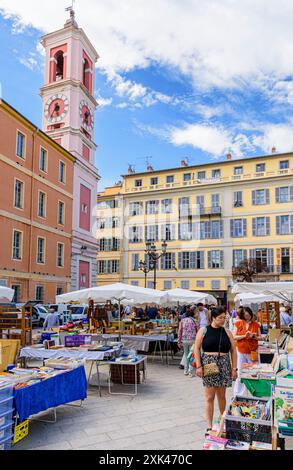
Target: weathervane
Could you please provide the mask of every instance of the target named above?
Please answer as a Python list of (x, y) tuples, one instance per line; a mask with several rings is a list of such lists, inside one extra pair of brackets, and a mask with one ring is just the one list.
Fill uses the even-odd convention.
[(70, 11), (70, 15), (71, 21), (74, 25), (75, 21), (75, 15), (74, 6), (75, 0), (72, 0), (72, 2), (71, 6), (68, 7), (64, 10), (66, 11)]

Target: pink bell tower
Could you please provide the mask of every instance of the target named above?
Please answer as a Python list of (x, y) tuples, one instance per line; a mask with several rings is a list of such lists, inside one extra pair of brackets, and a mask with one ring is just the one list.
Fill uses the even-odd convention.
[[(83, 30), (77, 25), (73, 8), (69, 8), (70, 16), (62, 29), (48, 34), (42, 38), (41, 43), (45, 50), (45, 83), (41, 90), (41, 95), (43, 103), (43, 131), (74, 155), (77, 159), (74, 171), (74, 191), (73, 214), (71, 282), (71, 289), (75, 290), (96, 286), (97, 264), (96, 207), (97, 184), (100, 178), (95, 163), (95, 152), (97, 147), (94, 141), (94, 115), (98, 104), (94, 97), (95, 64), (99, 58), (98, 54)], [(66, 178), (66, 169), (61, 170)]]

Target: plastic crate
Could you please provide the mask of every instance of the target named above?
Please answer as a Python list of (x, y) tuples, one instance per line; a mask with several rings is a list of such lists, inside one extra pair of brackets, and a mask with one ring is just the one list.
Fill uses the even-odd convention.
[(23, 439), (28, 436), (29, 432), (29, 420), (27, 420), (15, 427), (14, 434), (14, 438), (13, 443), (15, 444), (22, 440)]
[(13, 397), (12, 397), (1, 400), (0, 401), (0, 415), (8, 411), (11, 411), (13, 408)]
[(51, 333), (43, 333), (41, 337), (41, 343), (45, 343), (43, 342), (47, 340), (50, 341), (52, 336), (56, 334), (57, 333), (53, 333), (53, 332)]
[(77, 347), (83, 345), (92, 343), (91, 342), (91, 335), (77, 335), (73, 336), (65, 336), (65, 347)]
[(126, 384), (135, 384), (135, 370), (137, 375), (136, 380), (137, 384), (141, 384), (140, 378), (140, 374), (139, 367), (138, 365), (118, 364), (112, 364), (110, 365), (111, 371), (111, 381), (114, 383), (118, 384), (122, 384), (122, 377), (123, 379), (123, 383)]
[(9, 450), (11, 449), (12, 442), (13, 436), (14, 435), (12, 435), (7, 438), (7, 439), (0, 441), (0, 451)]
[(9, 386), (2, 388), (0, 386), (0, 401), (5, 399), (7, 398), (11, 398), (13, 395), (13, 386)]
[(1, 414), (0, 415), (0, 428), (6, 425), (7, 424), (12, 420), (14, 412), (14, 409), (11, 409)]
[(11, 420), (10, 423), (9, 423), (4, 426), (0, 428), (0, 441), (5, 440), (11, 436), (12, 432), (12, 427), (13, 423)]
[[(227, 414), (226, 413), (225, 418), (226, 438), (236, 440), (252, 443), (252, 441), (256, 441), (268, 443), (272, 443), (272, 420), (250, 419), (251, 418), (238, 417)], [(258, 399), (244, 397), (240, 397), (236, 396), (233, 400), (242, 401), (253, 404), (257, 402), (261, 402), (266, 403), (268, 400), (258, 398)]]

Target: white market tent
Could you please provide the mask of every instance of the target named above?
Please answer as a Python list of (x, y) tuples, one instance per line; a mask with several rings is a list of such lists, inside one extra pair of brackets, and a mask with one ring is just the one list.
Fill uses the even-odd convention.
[(158, 305), (162, 304), (166, 294), (162, 291), (134, 286), (122, 283), (116, 283), (114, 284), (86, 289), (68, 293), (62, 295), (56, 296), (56, 303), (58, 304), (74, 302), (78, 302), (82, 304), (88, 303), (89, 300), (93, 300), (96, 303), (105, 303), (110, 300), (119, 303), (129, 303), (139, 305), (143, 305), (153, 303)]
[(188, 305), (197, 303), (212, 304), (217, 305), (217, 299), (211, 295), (201, 292), (192, 291), (178, 288), (179, 289), (174, 289), (165, 291), (165, 294), (167, 294), (167, 297), (165, 301), (167, 305), (177, 304), (182, 305)]
[(10, 288), (2, 286), (0, 286), (0, 303), (4, 303), (11, 302), (14, 296), (14, 290)]
[(267, 301), (272, 300), (268, 297), (273, 296), (275, 300), (282, 302), (286, 302), (293, 303), (293, 282), (287, 281), (289, 282), (263, 282), (241, 283), (237, 283), (233, 288), (232, 292), (236, 294), (246, 293), (247, 292), (255, 294), (267, 296)]
[(270, 296), (262, 294), (257, 294), (250, 292), (244, 292), (236, 295), (234, 301), (235, 299), (235, 303), (245, 306), (248, 306), (252, 304), (261, 304), (265, 302), (277, 301), (281, 300), (274, 296)]
[(56, 304), (73, 302), (86, 303), (90, 300), (94, 301), (94, 303), (105, 303), (110, 300), (118, 303), (119, 307), (119, 332), (121, 319), (120, 314), (120, 305), (129, 303), (137, 305), (154, 304), (161, 305), (166, 294), (164, 292), (121, 283), (116, 283), (114, 284), (108, 285), (81, 290), (61, 295), (56, 297)]

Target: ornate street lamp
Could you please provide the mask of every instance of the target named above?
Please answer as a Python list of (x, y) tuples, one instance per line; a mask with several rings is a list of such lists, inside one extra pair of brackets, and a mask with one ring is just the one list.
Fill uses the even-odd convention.
[(146, 243), (146, 248), (145, 252), (149, 257), (150, 261), (153, 265), (154, 277), (154, 289), (156, 289), (157, 283), (156, 277), (157, 265), (158, 260), (162, 257), (166, 255), (167, 248), (167, 244), (164, 240), (162, 244), (162, 249), (161, 253), (157, 252), (157, 249), (154, 243), (153, 243), (149, 241), (147, 242)]
[(145, 275), (145, 289), (147, 286), (147, 274), (154, 269), (154, 265), (153, 262), (147, 263), (146, 261), (142, 261), (142, 259), (139, 263), (139, 270), (143, 272)]

